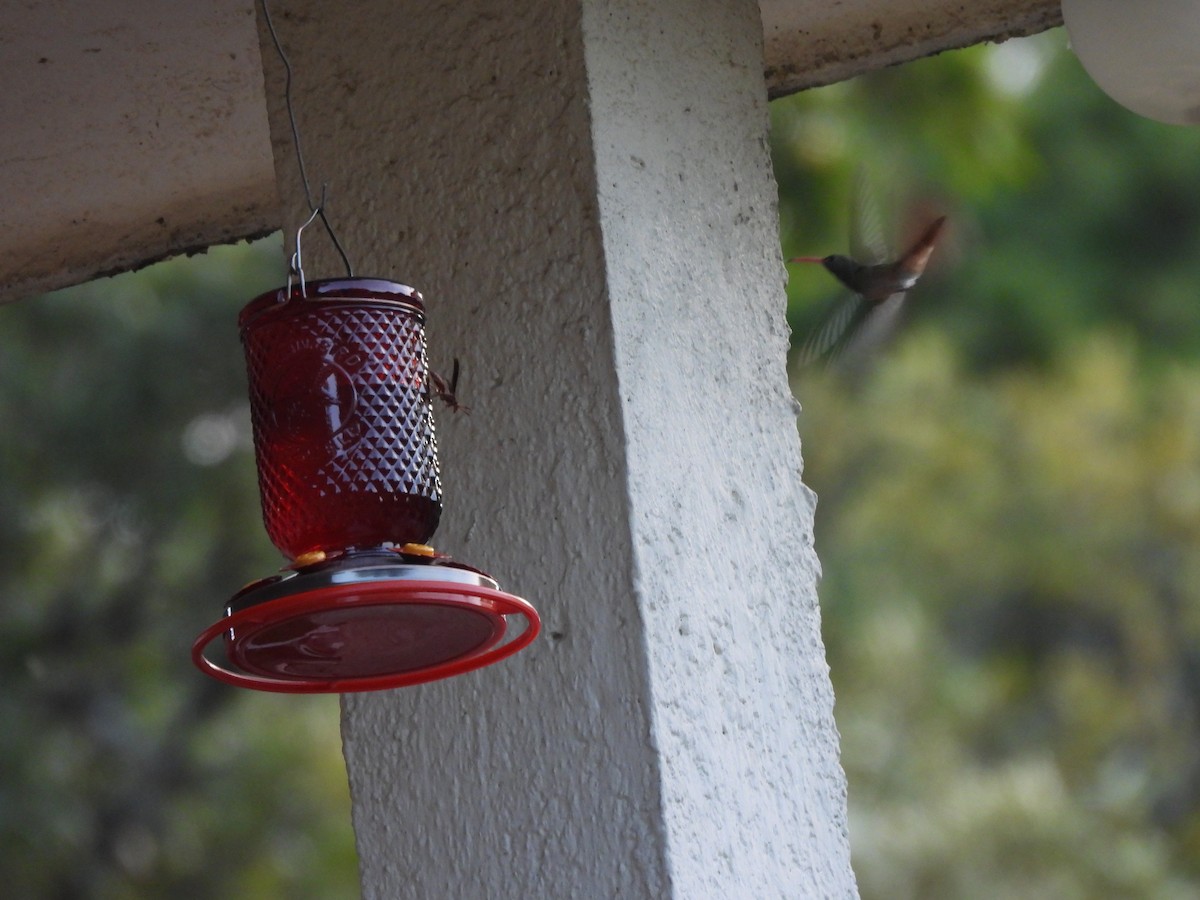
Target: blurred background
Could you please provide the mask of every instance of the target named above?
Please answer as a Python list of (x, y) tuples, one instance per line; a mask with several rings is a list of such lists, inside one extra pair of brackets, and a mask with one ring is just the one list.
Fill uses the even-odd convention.
[[(854, 864), (864, 898), (1191, 898), (1200, 893), (1200, 561), (1200, 131), (1140, 120), (1094, 88), (1057, 32), (947, 54), (774, 102), (771, 109), (784, 256), (846, 252), (856, 172), (869, 171), (902, 234), (911, 217), (946, 213), (950, 230), (911, 301), (905, 327), (866, 377), (847, 384), (817, 370), (793, 371), (808, 482), (818, 493), (817, 542), (825, 573), (820, 592), (849, 792)], [(236, 314), (245, 301), (285, 279), (278, 236), (0, 308), (0, 830), (0, 870), (8, 897), (355, 897), (359, 893), (335, 698), (282, 696), (229, 689), (191, 669), (189, 644), (241, 584), (274, 571), (282, 562), (261, 528)], [(820, 267), (792, 266), (787, 308), (797, 347), (838, 291)]]
[(200, 675), (190, 663), (190, 644), (243, 583), (275, 572), (283, 562), (262, 528), (236, 315), (243, 303), (286, 279), (279, 239), (216, 250), (0, 308), (0, 722), (0, 893), (13, 898), (323, 898), (358, 896), (358, 881), (335, 696), (311, 698), (240, 691)]
[[(825, 575), (819, 592), (849, 792), (853, 863), (865, 898), (1163, 898), (1200, 896), (1200, 259), (1200, 131), (1142, 120), (1108, 100), (1088, 79), (1058, 32), (951, 53), (775, 102), (772, 108), (784, 256), (846, 252), (855, 170), (864, 166), (894, 199), (896, 222), (937, 211), (949, 217), (949, 233), (909, 302), (906, 325), (866, 378), (845, 384), (816, 371), (793, 371), (807, 482), (819, 494), (815, 536)], [(789, 313), (798, 344), (837, 290), (818, 266), (790, 266)]]

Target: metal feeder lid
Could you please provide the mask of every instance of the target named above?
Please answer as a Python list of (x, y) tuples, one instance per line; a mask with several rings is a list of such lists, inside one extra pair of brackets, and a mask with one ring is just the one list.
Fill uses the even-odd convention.
[[(231, 598), (224, 617), (203, 632), (193, 646), (193, 662), (209, 675), (238, 686), (278, 692), (319, 693), (376, 690), (418, 684), (470, 671), (514, 654), (533, 641), (541, 627), (537, 613), (527, 601), (499, 590), (496, 581), (478, 570), (446, 559), (383, 550), (348, 554), (307, 565), (248, 585)], [(212, 661), (205, 651), (222, 632), (226, 665)], [(522, 617), (524, 628), (509, 628), (512, 616)]]

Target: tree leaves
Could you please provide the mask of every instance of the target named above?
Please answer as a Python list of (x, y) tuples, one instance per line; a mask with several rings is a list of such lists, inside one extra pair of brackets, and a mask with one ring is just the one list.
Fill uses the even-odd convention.
[[(821, 253), (845, 231), (855, 168), (883, 163), (900, 195), (937, 197), (955, 230), (911, 300), (907, 327), (873, 372), (852, 387), (816, 372), (797, 378), (807, 482), (820, 494), (815, 535), (825, 574), (820, 593), (851, 802), (850, 827), (860, 888), (864, 898), (1038, 896), (1188, 897), (1200, 889), (1200, 588), (1200, 323), (1196, 300), (1200, 274), (1200, 131), (1141, 121), (1099, 94), (1054, 33), (1030, 40), (1041, 76), (1018, 93), (998, 89), (988, 70), (997, 48), (976, 47), (787, 99), (773, 109), (785, 255)], [(829, 297), (793, 274), (788, 290), (797, 352)], [(818, 125), (823, 138), (819, 155), (804, 146)]]

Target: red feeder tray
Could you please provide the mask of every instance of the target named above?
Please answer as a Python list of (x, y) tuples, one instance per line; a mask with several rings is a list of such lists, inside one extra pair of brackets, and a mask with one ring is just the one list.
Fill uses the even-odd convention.
[[(293, 564), (291, 571), (248, 585), (228, 603), (223, 617), (200, 634), (193, 647), (193, 660), (203, 672), (233, 685), (271, 691), (303, 693), (375, 690), (422, 683), (470, 671), (514, 654), (534, 640), (541, 624), (529, 602), (499, 590), (496, 582), (482, 572), (440, 556), (424, 545), (437, 528), (442, 507), (421, 294), (409, 287), (380, 279), (349, 278), (318, 281), (265, 293), (245, 306), (239, 320), (246, 357), (259, 484), (267, 535)], [(214, 639), (223, 634), (224, 661), (215, 663)]]
[[(442, 559), (419, 564), (388, 551), (349, 555), (250, 584), (229, 601), (225, 617), (205, 630), (193, 645), (193, 660), (202, 671), (230, 684), (269, 691), (297, 693), (348, 692), (386, 689), (419, 684), (474, 670), (512, 655), (534, 641), (541, 627), (538, 615), (527, 601), (499, 590), (495, 581), (477, 570)], [(224, 663), (211, 660), (210, 646), (223, 633)], [(511, 628), (515, 618), (521, 627)]]

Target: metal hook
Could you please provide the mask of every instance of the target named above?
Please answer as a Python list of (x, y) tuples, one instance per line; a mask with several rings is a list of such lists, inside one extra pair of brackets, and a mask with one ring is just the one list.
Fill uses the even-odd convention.
[[(293, 274), (297, 277), (299, 281), (301, 296), (306, 298), (306, 283), (302, 260), (302, 243), (301, 238), (303, 230), (309, 226), (319, 214), (322, 207), (318, 206), (303, 224), (297, 228), (294, 244), (295, 248), (290, 261), (286, 298), (290, 299), (291, 295)], [(322, 196), (324, 199), (324, 186)]]
[[(314, 205), (301, 147), (300, 136), (292, 102), (291, 92), (293, 76), (293, 70), (275, 30), (268, 6), (267, 0), (260, 0), (265, 22), (278, 55), (285, 68), (285, 102), (299, 170), (307, 204), (311, 214), (304, 224), (297, 228), (295, 238), (295, 251), (292, 258), (292, 266), (299, 278), (302, 296), (305, 296), (305, 281), (301, 263), (301, 232), (319, 217), (342, 261), (350, 278), (354, 277), (352, 265), (325, 212), (327, 182), (322, 185), (321, 203)], [(290, 298), (292, 273), (289, 272), (288, 293)]]

